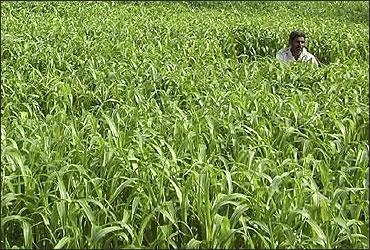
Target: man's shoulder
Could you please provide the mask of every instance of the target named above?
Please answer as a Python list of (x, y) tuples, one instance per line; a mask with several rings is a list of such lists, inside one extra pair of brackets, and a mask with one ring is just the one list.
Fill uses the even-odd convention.
[(305, 57), (309, 59), (314, 58), (315, 58), (315, 56), (306, 50), (305, 53)]
[(311, 61), (317, 65), (319, 65), (319, 63), (316, 57), (312, 54), (306, 50), (305, 52), (304, 59), (302, 60), (307, 61)]
[(286, 61), (287, 60), (288, 50), (290, 48), (283, 48), (279, 50), (276, 54), (276, 58), (280, 60)]
[(289, 48), (283, 48), (281, 49), (276, 53), (279, 54), (287, 53)]

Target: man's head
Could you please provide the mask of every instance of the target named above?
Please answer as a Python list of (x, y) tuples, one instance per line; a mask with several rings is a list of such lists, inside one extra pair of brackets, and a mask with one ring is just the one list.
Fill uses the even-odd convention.
[(306, 40), (305, 33), (304, 33), (300, 31), (293, 31), (290, 33), (289, 40), (289, 44), (291, 47), (292, 53), (296, 55), (299, 55), (302, 51), (303, 49), (306, 45)]

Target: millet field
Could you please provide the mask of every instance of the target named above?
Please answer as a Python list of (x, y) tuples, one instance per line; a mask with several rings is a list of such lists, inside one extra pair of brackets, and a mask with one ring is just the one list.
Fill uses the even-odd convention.
[[(369, 2), (150, 2), (1, 2), (1, 7), (1, 248), (72, 248), (77, 249), (116, 248), (367, 248), (369, 239), (369, 169), (369, 91)], [(304, 63), (282, 64), (275, 59), (276, 51), (288, 46), (289, 33), (297, 28), (307, 34), (308, 50), (318, 58), (322, 65), (318, 68)]]

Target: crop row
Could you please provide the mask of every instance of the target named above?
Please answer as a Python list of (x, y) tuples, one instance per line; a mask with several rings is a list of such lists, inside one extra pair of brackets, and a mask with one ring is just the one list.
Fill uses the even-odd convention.
[[(200, 248), (366, 248), (368, 243), (368, 82), (368, 27), (363, 23), (364, 16), (359, 7), (366, 7), (365, 3), (292, 3), (288, 5), (273, 3), (172, 3), (168, 2), (144, 3), (70, 3), (2, 3), (1, 146), (2, 177), (1, 214), (2, 247), (49, 248), (116, 248), (121, 247)], [(286, 45), (289, 32), (296, 27), (300, 20), (309, 37), (309, 49), (325, 63), (320, 69), (295, 63), (289, 67), (275, 61), (275, 52)], [(293, 11), (309, 8), (309, 12), (327, 11), (328, 15), (301, 17)], [(349, 7), (346, 13), (337, 7)]]

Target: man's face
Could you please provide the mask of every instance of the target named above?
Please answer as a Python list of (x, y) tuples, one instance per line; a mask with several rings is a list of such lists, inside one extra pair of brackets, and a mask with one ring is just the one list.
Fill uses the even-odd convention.
[(297, 37), (295, 38), (294, 38), (291, 45), (292, 47), (292, 51), (298, 54), (300, 54), (305, 46), (306, 46), (305, 39), (304, 37)]

